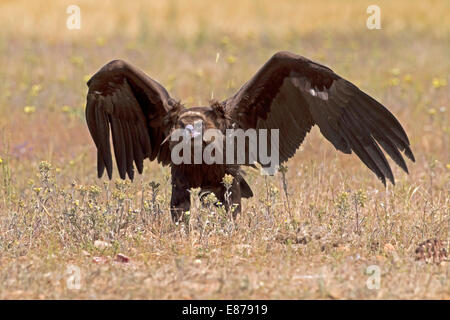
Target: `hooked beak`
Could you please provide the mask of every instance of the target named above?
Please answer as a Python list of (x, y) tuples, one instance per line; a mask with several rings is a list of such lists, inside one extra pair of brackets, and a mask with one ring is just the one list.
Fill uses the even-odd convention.
[[(202, 134), (201, 129), (200, 127), (200, 129), (191, 125), (192, 124), (188, 124), (184, 129), (184, 135), (188, 138), (195, 138), (201, 135)], [(162, 141), (161, 146), (167, 142), (171, 139), (172, 131), (170, 134), (166, 136), (166, 138)]]
[(187, 132), (186, 133), (192, 138), (196, 138), (196, 137), (201, 135), (201, 131), (199, 131), (197, 127), (195, 127), (190, 124), (188, 124), (185, 128)]

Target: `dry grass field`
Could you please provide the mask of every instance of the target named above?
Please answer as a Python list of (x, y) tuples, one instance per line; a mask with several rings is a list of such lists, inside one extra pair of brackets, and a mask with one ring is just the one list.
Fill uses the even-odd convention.
[[(450, 1), (295, 1), (99, 1), (10, 1), (0, 0), (0, 299), (387, 299), (450, 299), (449, 262), (444, 259), (415, 259), (418, 244), (429, 239), (440, 239), (448, 253), (450, 214), (450, 58)], [(261, 176), (257, 170), (247, 169), (247, 176), (256, 196), (243, 202), (243, 212), (235, 223), (229, 220), (221, 207), (201, 206), (194, 190), (189, 225), (173, 225), (170, 216), (170, 169), (146, 161), (144, 174), (131, 181), (119, 181), (116, 169), (112, 181), (96, 178), (96, 151), (84, 119), (88, 77), (110, 60), (119, 58), (132, 62), (167, 87), (171, 94), (189, 106), (205, 105), (212, 95), (219, 100), (233, 94), (273, 53), (286, 49), (323, 63), (386, 105), (403, 125), (410, 138), (416, 162), (407, 162), (410, 174), (406, 175), (391, 161), (397, 185), (384, 186), (355, 155), (339, 154), (315, 127), (287, 166), (288, 172), (271, 177)], [(376, 3), (381, 9), (382, 30), (368, 30), (366, 7)], [(76, 4), (81, 8), (81, 30), (66, 29), (67, 5)], [(369, 265), (379, 271), (379, 288), (366, 285), (371, 278)]]

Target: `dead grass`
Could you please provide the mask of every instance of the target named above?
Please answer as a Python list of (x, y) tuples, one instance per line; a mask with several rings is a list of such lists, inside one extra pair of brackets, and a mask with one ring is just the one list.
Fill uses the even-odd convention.
[[(271, 1), (226, 1), (212, 5), (208, 2), (161, 1), (105, 4), (81, 1), (82, 30), (65, 30), (65, 2), (43, 1), (39, 2), (3, 1), (0, 5), (0, 168), (0, 298), (163, 299), (301, 299), (306, 298), (397, 299), (412, 298), (450, 299), (449, 262), (429, 263), (414, 260), (417, 244), (429, 239), (448, 240), (450, 204), (449, 78), (450, 24), (444, 17), (449, 2), (379, 1), (382, 12), (382, 30), (368, 31), (365, 26), (367, 0), (343, 4), (339, 1), (309, 2), (287, 1), (273, 6)], [(256, 197), (244, 202), (243, 213), (234, 225), (219, 208), (201, 208), (194, 192), (189, 226), (173, 226), (167, 206), (170, 197), (169, 170), (147, 162), (144, 174), (132, 183), (96, 179), (96, 153), (84, 120), (85, 79), (112, 58), (123, 58), (139, 66), (189, 105), (204, 105), (213, 93), (219, 100), (236, 91), (277, 50), (291, 50), (324, 63), (387, 105), (405, 127), (417, 160), (415, 164), (409, 162), (410, 176), (394, 168), (397, 184), (386, 189), (354, 156), (339, 155), (315, 128), (295, 156), (287, 164), (286, 183), (289, 196), (287, 200), (281, 175), (267, 178), (250, 169), (247, 174)], [(381, 273), (380, 289), (368, 290), (366, 269), (372, 265), (379, 266)], [(75, 291), (68, 286), (70, 264), (81, 270), (81, 288)], [(118, 252), (130, 256), (128, 263), (114, 261)]]

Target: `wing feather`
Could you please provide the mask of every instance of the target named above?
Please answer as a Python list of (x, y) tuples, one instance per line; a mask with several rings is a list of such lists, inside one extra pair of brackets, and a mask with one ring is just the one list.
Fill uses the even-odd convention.
[[(160, 141), (168, 129), (164, 127), (163, 120), (174, 101), (161, 85), (130, 64), (120, 60), (114, 60), (103, 67), (87, 82), (89, 89), (87, 97), (86, 118), (88, 127), (97, 149), (97, 161), (98, 177), (102, 176), (106, 167), (108, 178), (112, 179), (112, 158), (110, 142), (110, 132), (111, 132), (116, 163), (121, 178), (125, 179), (128, 174), (129, 179), (134, 179), (134, 164), (141, 174), (143, 170), (143, 159), (148, 158), (154, 160), (160, 152)], [(164, 164), (171, 163), (166, 158)]]
[(385, 185), (386, 179), (395, 182), (391, 168), (381, 148), (407, 173), (407, 166), (401, 152), (413, 161), (415, 161), (408, 137), (397, 119), (380, 103), (359, 89), (353, 84), (337, 75), (329, 68), (289, 52), (278, 52), (234, 95), (224, 102), (227, 114), (237, 126), (246, 129), (252, 128), (261, 129), (279, 129), (280, 135), (279, 148), (280, 164), (293, 156), (312, 126), (318, 125), (321, 133), (340, 151), (349, 154), (353, 151), (369, 169), (373, 171)]

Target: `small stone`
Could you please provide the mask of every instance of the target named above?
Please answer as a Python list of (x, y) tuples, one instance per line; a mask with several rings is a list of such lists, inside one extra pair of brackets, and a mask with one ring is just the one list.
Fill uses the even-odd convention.
[(127, 256), (123, 254), (120, 253), (116, 255), (116, 259), (114, 259), (118, 262), (124, 263), (128, 263), (130, 260), (131, 259)]

